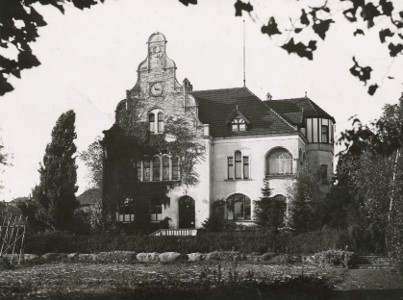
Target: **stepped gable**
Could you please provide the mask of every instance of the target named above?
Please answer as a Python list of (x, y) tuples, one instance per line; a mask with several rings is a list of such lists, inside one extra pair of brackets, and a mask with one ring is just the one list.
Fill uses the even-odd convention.
[(317, 104), (307, 97), (300, 98), (285, 99), (271, 100), (263, 101), (267, 106), (274, 110), (278, 113), (288, 121), (294, 125), (298, 125), (303, 124), (304, 118), (324, 118), (332, 120), (333, 123), (336, 123), (334, 118), (321, 108)]
[[(210, 126), (210, 134), (214, 137), (243, 136), (267, 134), (278, 134), (296, 132), (296, 129), (279, 115), (268, 107), (254, 94), (244, 87), (234, 88), (198, 91), (191, 92), (198, 103), (198, 116), (201, 122)], [(227, 119), (235, 112), (233, 111), (238, 111), (249, 120), (246, 132), (232, 132)]]

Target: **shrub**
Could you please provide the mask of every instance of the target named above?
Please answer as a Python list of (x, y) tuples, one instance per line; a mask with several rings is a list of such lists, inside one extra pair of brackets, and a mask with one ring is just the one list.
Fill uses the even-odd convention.
[(341, 231), (311, 232), (296, 235), (292, 233), (282, 232), (278, 234), (257, 232), (250, 228), (245, 231), (213, 233), (207, 232), (200, 232), (196, 237), (153, 237), (136, 234), (114, 233), (102, 233), (87, 235), (75, 235), (63, 232), (56, 232), (27, 235), (25, 252), (40, 255), (46, 253), (92, 253), (116, 251), (151, 252), (178, 252), (183, 254), (200, 252), (205, 253), (216, 251), (237, 251), (241, 253), (258, 253), (262, 254), (267, 252), (297, 254), (304, 254), (315, 253), (330, 249), (344, 248), (348, 242), (346, 233)]
[(337, 267), (350, 268), (353, 266), (355, 257), (354, 253), (352, 252), (340, 250), (326, 250), (328, 251), (324, 251), (314, 254), (313, 259), (313, 261), (319, 265), (321, 267)]
[(217, 200), (212, 203), (210, 217), (205, 220), (202, 224), (202, 229), (208, 232), (219, 232), (224, 230), (225, 224), (224, 215), (225, 201), (223, 200)]
[(77, 209), (74, 212), (73, 216), (73, 220), (72, 231), (73, 232), (77, 234), (89, 234), (91, 230), (91, 216), (90, 212), (84, 212), (83, 210)]
[(8, 258), (3, 256), (1, 257), (0, 258), (0, 271), (3, 270), (10, 270), (15, 268), (15, 266), (11, 260), (11, 259)]

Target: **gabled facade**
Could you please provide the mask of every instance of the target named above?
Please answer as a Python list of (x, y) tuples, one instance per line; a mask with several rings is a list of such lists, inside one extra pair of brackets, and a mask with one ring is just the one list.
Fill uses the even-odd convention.
[[(134, 87), (127, 91), (127, 97), (117, 105), (115, 123), (110, 130), (104, 132), (104, 176), (103, 199), (109, 221), (132, 222), (136, 217), (136, 211), (131, 208), (132, 199), (123, 192), (136, 182), (149, 183), (177, 182), (171, 185), (166, 194), (168, 204), (152, 206), (149, 210), (151, 221), (159, 221), (169, 217), (169, 228), (198, 228), (209, 217), (212, 201), (219, 200), (231, 200), (233, 206), (225, 211), (225, 218), (239, 222), (253, 223), (254, 201), (259, 199), (264, 177), (269, 178), (272, 194), (289, 203), (289, 189), (295, 179), (295, 173), (304, 160), (313, 160), (322, 173), (324, 190), (330, 181), (334, 155), (333, 134), (334, 119), (308, 98), (262, 101), (246, 87), (196, 91), (186, 78), (181, 85), (176, 78), (176, 65), (166, 54), (166, 39), (162, 33), (154, 33), (149, 37), (147, 58), (137, 68), (138, 80)], [(120, 139), (130, 139), (131, 132), (136, 129), (129, 122), (134, 119), (147, 124), (149, 133), (153, 135), (164, 135), (165, 123), (170, 118), (185, 118), (198, 140), (204, 147), (203, 159), (195, 165), (194, 170), (198, 175), (198, 183), (191, 185), (182, 184), (180, 170), (181, 158), (167, 152), (133, 161), (128, 155), (123, 159), (116, 148), (117, 131)], [(120, 171), (128, 166), (130, 170), (127, 173)], [(126, 150), (130, 151), (129, 141)]]

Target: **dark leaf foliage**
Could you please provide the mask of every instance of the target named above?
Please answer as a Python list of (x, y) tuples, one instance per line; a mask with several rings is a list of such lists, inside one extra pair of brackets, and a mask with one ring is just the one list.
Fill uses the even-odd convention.
[(301, 24), (308, 26), (310, 23), (309, 18), (308, 20), (308, 16), (304, 9), (302, 9), (302, 13), (300, 19)]
[(380, 31), (379, 32), (380, 41), (383, 43), (386, 41), (386, 37), (391, 37), (395, 34), (388, 28), (387, 28), (385, 29), (384, 29)]
[(354, 36), (356, 36), (360, 34), (363, 35), (365, 35), (363, 30), (362, 29), (358, 29), (354, 32)]
[(278, 28), (278, 25), (275, 20), (274, 17), (271, 17), (267, 25), (263, 26), (262, 25), (261, 31), (262, 33), (267, 34), (270, 36), (277, 34), (281, 34), (281, 33)]
[(195, 5), (197, 4), (197, 0), (179, 0), (180, 2), (186, 6), (188, 6), (190, 4)]
[(355, 58), (353, 56), (354, 66), (350, 68), (350, 71), (352, 75), (358, 77), (360, 81), (362, 81), (366, 84), (368, 80), (369, 80), (371, 76), (372, 68), (368, 66), (366, 67), (361, 67), (357, 62)]
[[(49, 5), (54, 7), (63, 13), (66, 2), (72, 3), (72, 5), (80, 9), (88, 8), (105, 0), (67, 0), (63, 1), (57, 0), (30, 0), (20, 1), (15, 0), (11, 1), (0, 1), (0, 47), (7, 48), (11, 47), (17, 49), (18, 53), (17, 60), (8, 59), (4, 57), (0, 57), (0, 96), (1, 96), (13, 90), (12, 86), (9, 82), (9, 76), (12, 75), (19, 78), (22, 70), (37, 66), (41, 63), (32, 52), (31, 47), (31, 43), (35, 42), (39, 36), (38, 31), (38, 27), (46, 26), (47, 24), (41, 14), (36, 11), (33, 5)], [(16, 26), (16, 21), (22, 21), (24, 26)]]
[(390, 51), (390, 56), (394, 57), (398, 55), (403, 49), (403, 44), (396, 44), (390, 43), (388, 47)]
[(368, 2), (366, 5), (362, 6), (361, 7), (362, 11), (361, 12), (361, 16), (365, 22), (366, 20), (367, 22), (368, 29), (374, 26), (374, 18), (379, 16), (382, 14), (372, 2)]
[(250, 13), (252, 10), (253, 12), (253, 6), (249, 3), (251, 2), (246, 3), (240, 0), (237, 0), (235, 4), (234, 3), (235, 9), (235, 16), (242, 16), (243, 11)]
[(326, 34), (329, 29), (331, 23), (335, 23), (334, 22), (332, 19), (328, 19), (324, 20), (316, 19), (315, 22), (312, 27), (315, 33), (320, 36), (322, 40), (324, 40), (326, 36)]
[(76, 138), (75, 127), (75, 115), (74, 111), (70, 110), (59, 117), (52, 131), (52, 139), (46, 148), (43, 163), (40, 168), (40, 185), (36, 187), (33, 192), (33, 196), (40, 208), (38, 211), (43, 213), (44, 217), (39, 219), (46, 219), (50, 227), (58, 229), (67, 230), (71, 229), (72, 223), (73, 213), (78, 204), (75, 194), (78, 188), (76, 185), (77, 177), (77, 166), (75, 162), (76, 147), (73, 140)]
[(370, 86), (369, 85), (368, 92), (371, 96), (374, 95), (379, 86), (376, 84), (374, 84)]
[(293, 38), (291, 38), (290, 41), (282, 46), (283, 49), (287, 50), (288, 53), (294, 53), (301, 57), (305, 57), (312, 61), (313, 58), (313, 53), (316, 49), (316, 41), (312, 40), (306, 45), (301, 42), (295, 43)]
[(394, 9), (393, 3), (390, 1), (384, 0), (380, 0), (379, 3), (382, 9), (382, 13), (387, 16), (391, 16)]

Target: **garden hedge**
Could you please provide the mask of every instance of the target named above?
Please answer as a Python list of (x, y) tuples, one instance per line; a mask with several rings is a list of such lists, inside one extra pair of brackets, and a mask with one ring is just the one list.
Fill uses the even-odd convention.
[(265, 253), (270, 252), (296, 254), (309, 254), (331, 249), (345, 249), (349, 244), (347, 234), (343, 231), (329, 231), (323, 232), (319, 231), (300, 234), (286, 233), (275, 234), (255, 232), (209, 233), (201, 233), (194, 237), (153, 237), (133, 234), (111, 233), (104, 233), (89, 235), (74, 235), (69, 233), (59, 232), (36, 234), (30, 234), (26, 236), (25, 252), (40, 255), (46, 253), (93, 253), (115, 251), (154, 252), (177, 252), (185, 254), (198, 252), (205, 253), (216, 251), (238, 251), (244, 253)]

